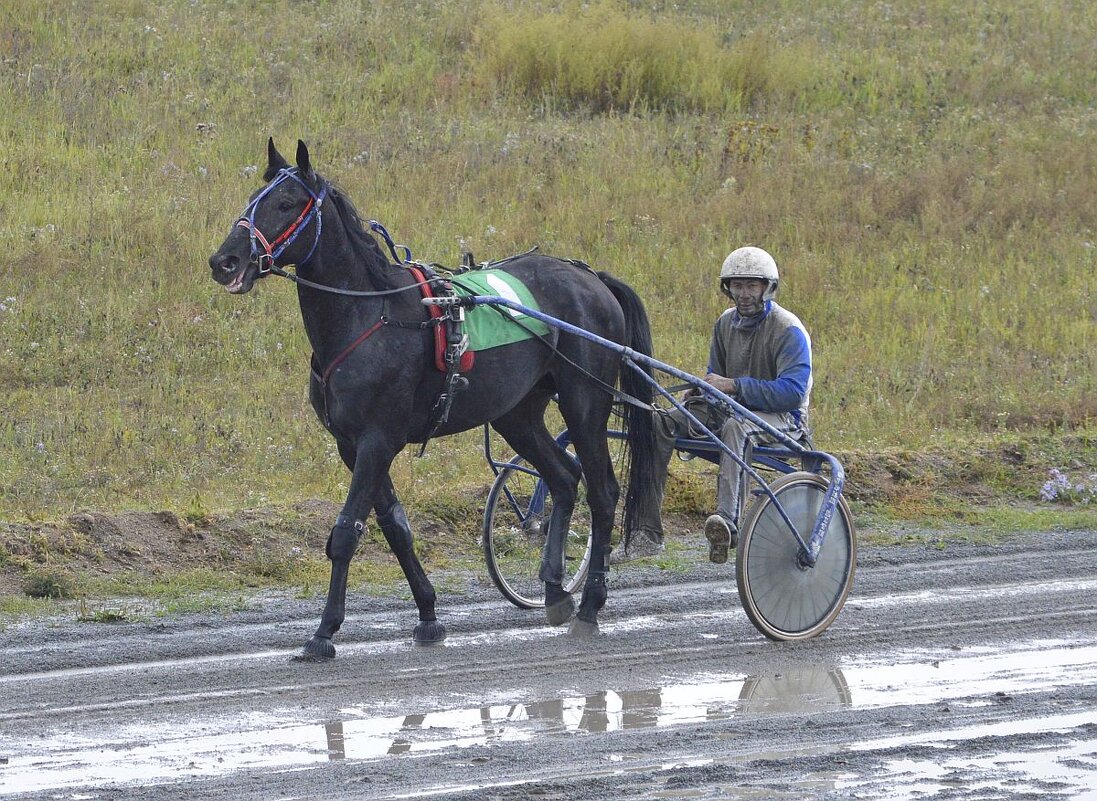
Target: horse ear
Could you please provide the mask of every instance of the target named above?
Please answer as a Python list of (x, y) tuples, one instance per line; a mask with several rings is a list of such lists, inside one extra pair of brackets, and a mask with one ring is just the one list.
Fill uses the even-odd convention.
[(279, 171), (289, 166), (287, 162), (284, 158), (278, 151), (274, 143), (273, 137), (268, 138), (268, 167), (263, 179), (267, 181), (271, 181)]
[(312, 171), (309, 153), (306, 144), (299, 138), (297, 146), (296, 159), (299, 172), (303, 175), (310, 178), (312, 177)]

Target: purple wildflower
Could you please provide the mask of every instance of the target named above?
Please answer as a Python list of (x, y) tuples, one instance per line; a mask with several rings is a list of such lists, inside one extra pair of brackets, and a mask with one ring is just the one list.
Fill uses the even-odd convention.
[(1097, 473), (1091, 474), (1086, 479), (1076, 483), (1060, 470), (1055, 467), (1048, 471), (1050, 478), (1043, 485), (1039, 494), (1040, 499), (1044, 501), (1061, 501), (1067, 503), (1076, 503), (1087, 504), (1093, 501), (1097, 501)]

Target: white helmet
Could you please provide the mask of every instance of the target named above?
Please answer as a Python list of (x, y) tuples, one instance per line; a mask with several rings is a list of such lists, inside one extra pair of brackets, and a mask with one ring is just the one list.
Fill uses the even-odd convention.
[(776, 262), (768, 252), (758, 247), (748, 246), (736, 249), (725, 258), (720, 273), (720, 285), (723, 292), (728, 295), (728, 280), (732, 278), (757, 278), (768, 282), (768, 287), (763, 296), (764, 301), (772, 299), (776, 293), (779, 282), (779, 275)]

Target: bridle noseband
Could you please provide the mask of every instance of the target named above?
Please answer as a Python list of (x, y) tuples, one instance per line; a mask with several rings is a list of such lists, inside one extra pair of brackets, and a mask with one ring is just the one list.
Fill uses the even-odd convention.
[[(326, 183), (322, 183), (322, 188), (317, 194), (301, 176), (298, 167), (286, 167), (279, 170), (276, 176), (246, 207), (242, 216), (237, 221), (235, 225), (245, 227), (249, 231), (252, 261), (258, 265), (259, 276), (264, 276), (272, 271), (276, 260), (286, 248), (290, 246), (314, 217), (316, 222), (315, 239), (306, 257), (297, 263), (303, 264), (311, 258), (319, 244), (322, 227), (321, 208), (328, 189)], [(260, 202), (278, 186), (288, 179), (296, 180), (309, 195), (309, 200), (298, 218), (272, 241), (267, 239), (255, 224), (255, 218)]]

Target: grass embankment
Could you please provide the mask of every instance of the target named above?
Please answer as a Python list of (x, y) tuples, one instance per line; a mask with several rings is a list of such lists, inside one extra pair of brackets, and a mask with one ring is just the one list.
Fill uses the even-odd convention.
[[(938, 515), (963, 520), (980, 506), (949, 489), (978, 484), (986, 500), (1034, 501), (1048, 469), (1061, 466), (1080, 480), (1094, 470), (1095, 295), (1097, 7), (1064, 0), (1016, 0), (1007, 4), (740, 2), (558, 4), (277, 2), (15, 0), (0, 11), (0, 388), (0, 518), (30, 525), (63, 520), (79, 510), (171, 510), (190, 520), (238, 508), (283, 507), (307, 498), (342, 499), (347, 476), (304, 399), (308, 354), (291, 285), (271, 279), (246, 298), (229, 297), (209, 280), (205, 263), (256, 184), (268, 134), (291, 153), (295, 138), (308, 140), (316, 167), (425, 260), (454, 264), (464, 246), (482, 260), (538, 246), (618, 274), (644, 296), (654, 323), (657, 357), (700, 372), (713, 319), (722, 307), (713, 280), (725, 252), (745, 242), (765, 246), (783, 266), (782, 302), (806, 320), (816, 344), (814, 419), (819, 444), (849, 457), (853, 485), (893, 463), (892, 492), (867, 488), (858, 502), (867, 519)], [(442, 507), (487, 484), (475, 435), (434, 443), (425, 459), (399, 458), (393, 476), (409, 508)], [(1092, 514), (1044, 506), (1051, 522), (1093, 525)]]

